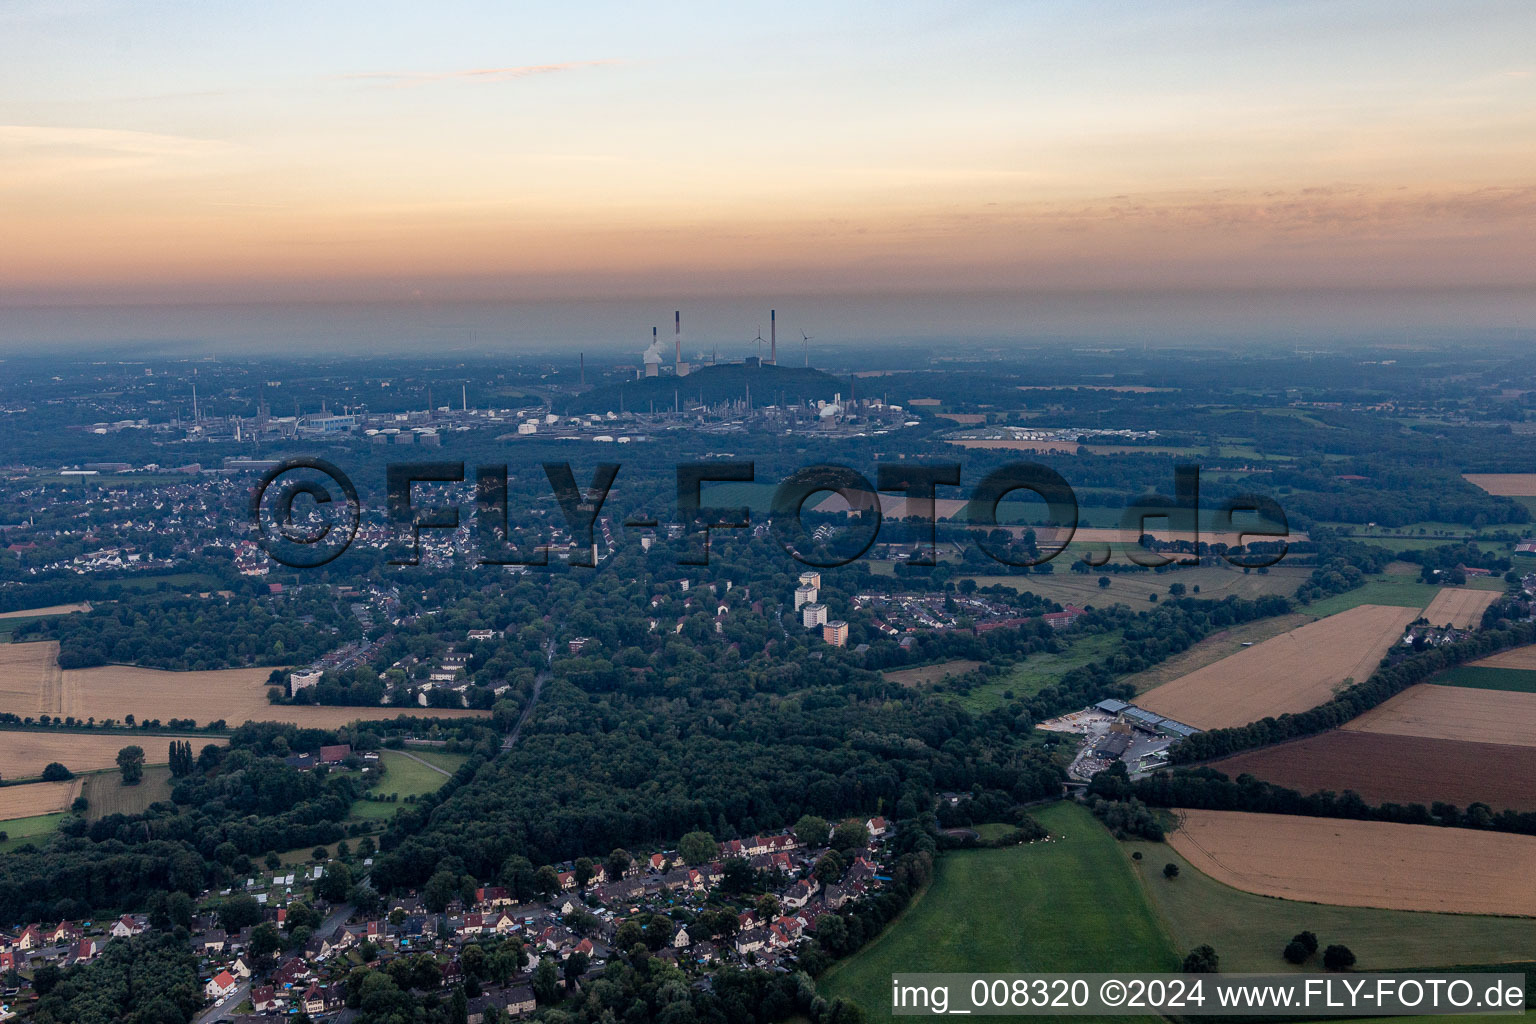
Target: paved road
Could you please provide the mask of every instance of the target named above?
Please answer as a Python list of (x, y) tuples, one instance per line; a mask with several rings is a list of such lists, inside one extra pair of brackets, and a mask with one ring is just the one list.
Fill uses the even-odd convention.
[[(252, 981), (248, 979), (240, 983), (234, 993), (224, 999), (222, 1005), (211, 1006), (194, 1017), (193, 1024), (207, 1024), (236, 1016), (233, 1009), (249, 997)], [(355, 911), (355, 906), (348, 904), (344, 904), (335, 908), (323, 921), (315, 931), (315, 935), (327, 935), (337, 927), (345, 923)], [(364, 876), (359, 884), (368, 884), (371, 876)]]
[(234, 1008), (248, 998), (252, 986), (250, 979), (242, 982), (232, 994), (224, 999), (222, 1005), (211, 1006), (193, 1019), (194, 1024), (201, 1024), (235, 1017)]
[[(546, 668), (536, 675), (532, 694), (527, 706), (516, 724), (502, 744), (502, 751), (510, 750), (516, 743), (525, 724), (531, 716), (539, 699), (544, 685), (551, 675), (550, 669)], [(545, 645), (546, 662), (552, 664), (554, 650), (554, 642), (552, 638)]]

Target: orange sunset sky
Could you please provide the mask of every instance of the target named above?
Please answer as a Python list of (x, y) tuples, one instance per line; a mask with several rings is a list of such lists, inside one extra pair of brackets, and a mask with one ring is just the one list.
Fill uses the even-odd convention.
[(199, 3), (10, 0), (0, 13), (0, 309), (198, 302), (559, 300), (584, 298), (1012, 290), (1072, 292), (1287, 289), (1527, 289), (1536, 283), (1536, 4), (1351, 0), (1315, 2), (739, 4)]

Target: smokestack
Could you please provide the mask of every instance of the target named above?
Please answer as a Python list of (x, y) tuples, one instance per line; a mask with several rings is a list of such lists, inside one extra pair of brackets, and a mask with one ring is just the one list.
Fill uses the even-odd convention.
[(676, 310), (675, 315), (675, 358), (676, 376), (681, 377), (687, 376), (690, 371), (690, 365), (682, 360), (681, 355), (680, 332), (680, 310)]
[(776, 310), (770, 310), (770, 363), (776, 366)]
[(579, 386), (584, 387), (584, 352), (579, 354)]
[(463, 412), (467, 413), (467, 384), (465, 385), (461, 385), (461, 403)]

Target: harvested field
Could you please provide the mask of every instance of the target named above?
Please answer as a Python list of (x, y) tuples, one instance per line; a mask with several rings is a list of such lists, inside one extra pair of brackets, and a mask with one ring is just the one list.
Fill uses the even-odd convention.
[(1431, 826), (1225, 811), (1185, 810), (1178, 830), (1169, 835), (1169, 843), (1197, 869), (1235, 888), (1264, 895), (1334, 905), (1458, 913), (1536, 916), (1536, 887), (1529, 882), (1536, 874), (1536, 837)]
[(1149, 691), (1244, 650), (1244, 643), (1257, 644), (1277, 637), (1311, 621), (1311, 617), (1298, 612), (1269, 618), (1252, 621), (1212, 634), (1184, 651), (1155, 666), (1125, 677), (1123, 681), (1131, 684), (1137, 694)]
[(1077, 454), (1081, 446), (1076, 441), (1047, 441), (988, 439), (957, 439), (948, 442), (967, 449), (1020, 451), (1039, 453), (1052, 453)]
[(24, 717), (56, 712), (61, 694), (61, 673), (57, 666), (58, 645), (54, 641), (0, 645), (0, 711), (9, 711)]
[(0, 612), (0, 620), (16, 618), (27, 618), (48, 616), (91, 611), (91, 605), (86, 602), (71, 603), (31, 609), (16, 610), (7, 612)]
[(147, 763), (153, 765), (167, 763), (169, 742), (174, 738), (191, 739), (195, 751), (210, 743), (223, 744), (227, 740), (216, 736), (176, 737), (154, 734), (0, 730), (0, 778), (13, 779), (40, 776), (48, 762), (58, 762), (76, 773), (116, 768), (116, 755), (124, 747), (136, 744), (145, 750)]
[(1443, 626), (1449, 625), (1458, 628), (1473, 628), (1481, 623), (1484, 611), (1500, 596), (1500, 592), (1443, 587), (1425, 610), (1424, 615), (1432, 625)]
[(1474, 667), (1484, 667), (1529, 670), (1536, 670), (1536, 645), (1529, 645), (1504, 651), (1470, 663)]
[(1388, 734), (1511, 745), (1536, 746), (1536, 693), (1418, 684), (1342, 726), (1346, 731)]
[(1536, 496), (1536, 474), (1463, 474), (1463, 478), (1475, 486), (1493, 495), (1513, 497), (1529, 497)]
[[(321, 728), (335, 728), (352, 721), (394, 718), (407, 710), (436, 717), (478, 716), (489, 712), (457, 710), (304, 706), (290, 707), (269, 704), (267, 696), (270, 667), (196, 672), (175, 672), (129, 666), (111, 666), (63, 671), (58, 668), (56, 642), (18, 644), (0, 644), (0, 711), (35, 717), (41, 714), (67, 717), (123, 720), (130, 714), (143, 721), (192, 718), (201, 725), (221, 719), (232, 727), (249, 720), (277, 721)], [(0, 753), (0, 774), (5, 770)]]
[[(131, 713), (141, 720), (194, 719), (201, 725), (221, 718), (232, 727), (249, 720), (287, 722), (302, 726), (334, 729), (355, 720), (393, 719), (406, 709), (379, 707), (274, 706), (267, 701), (269, 668), (259, 668), (193, 672), (176, 672), (125, 666), (108, 666), (64, 672), (62, 714), (120, 719)], [(436, 717), (484, 716), (488, 711), (408, 709)]]
[(38, 782), (0, 787), (0, 820), (31, 817), (67, 810), (81, 789), (82, 780), (76, 779), (63, 782)]
[(81, 793), (88, 801), (87, 818), (93, 821), (112, 814), (139, 814), (147, 810), (152, 803), (171, 800), (172, 785), (169, 767), (161, 766), (146, 769), (142, 780), (135, 786), (123, 786), (119, 772), (101, 773), (87, 777)]
[(940, 663), (897, 670), (887, 670), (883, 674), (886, 679), (904, 686), (917, 686), (929, 684), (951, 676), (960, 675), (978, 668), (982, 663), (978, 661), (963, 659), (959, 659)]
[(1235, 779), (1242, 773), (1307, 794), (1326, 790), (1338, 793), (1352, 789), (1369, 803), (1420, 803), (1427, 807), (1440, 800), (1464, 808), (1475, 802), (1486, 803), (1495, 810), (1536, 811), (1536, 747), (1337, 730), (1240, 754), (1209, 765)]
[(1416, 613), (1415, 609), (1364, 605), (1301, 627), (1242, 651), (1147, 692), (1136, 700), (1139, 705), (1167, 717), (1206, 729), (1239, 726), (1270, 716), (1304, 711), (1328, 701), (1346, 679), (1365, 680)]

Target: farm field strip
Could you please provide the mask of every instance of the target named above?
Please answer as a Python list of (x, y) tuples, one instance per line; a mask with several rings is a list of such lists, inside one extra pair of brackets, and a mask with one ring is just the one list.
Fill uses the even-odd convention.
[(1536, 746), (1536, 693), (1528, 693), (1419, 683), (1340, 727), (1351, 732), (1380, 733), (1485, 743)]
[(1434, 683), (1442, 685), (1532, 693), (1536, 693), (1536, 670), (1492, 667), (1481, 665), (1461, 665), (1445, 671), (1434, 677)]
[(16, 610), (5, 612), (0, 612), (0, 620), (19, 618), (38, 618), (80, 612), (89, 612), (92, 608), (88, 602), (78, 602), (37, 608)]
[(0, 843), (0, 853), (9, 852), (27, 844), (42, 845), (68, 815), (62, 812), (56, 812), (27, 818), (7, 820), (0, 823), (0, 831), (6, 832), (9, 838)]
[(129, 666), (109, 666), (70, 670), (58, 669), (56, 642), (0, 645), (0, 711), (26, 716), (45, 714), (68, 717), (122, 720), (133, 714), (139, 721), (193, 719), (200, 725), (223, 719), (231, 728), (247, 721), (285, 722), (303, 727), (336, 728), (357, 720), (391, 719), (406, 713), (446, 718), (486, 716), (490, 712), (462, 709), (272, 705), (268, 700), (270, 667), (180, 672)]
[(67, 810), (80, 791), (82, 783), (79, 778), (68, 781), (54, 782), (36, 782), (0, 787), (0, 821), (39, 816)]
[(1536, 474), (1463, 474), (1463, 479), (1490, 494), (1508, 497), (1529, 497), (1536, 496)]
[(1204, 729), (1239, 726), (1270, 716), (1304, 711), (1328, 701), (1346, 678), (1362, 681), (1369, 676), (1392, 643), (1400, 638), (1403, 628), (1418, 615), (1413, 608), (1362, 605), (1260, 643), (1142, 694), (1136, 703), (1151, 711)]
[(53, 673), (57, 672), (57, 644), (52, 642), (9, 644), (0, 645), (0, 711), (8, 711), (24, 717), (46, 713), (53, 714), (58, 709), (46, 705), (53, 703), (53, 698), (46, 693)]
[(146, 768), (142, 780), (134, 786), (124, 786), (118, 772), (100, 773), (86, 777), (81, 794), (88, 800), (87, 818), (94, 821), (111, 814), (141, 814), (154, 802), (172, 800), (172, 781), (169, 768), (165, 765)]
[[(894, 1020), (890, 1012), (890, 980), (893, 972), (1168, 971), (1177, 969), (1178, 956), (1147, 903), (1125, 857), (1107, 831), (1080, 805), (1064, 802), (1030, 812), (1053, 833), (1051, 840), (991, 850), (955, 851), (937, 861), (935, 879), (879, 937), (820, 977), (816, 987), (829, 999), (842, 995), (860, 1003), (871, 1021)], [(999, 1021), (1037, 1018), (993, 1017)], [(1148, 1020), (1153, 1018), (1099, 1018)]]
[(1424, 616), (1432, 625), (1443, 626), (1447, 625), (1463, 629), (1474, 628), (1481, 623), (1484, 611), (1502, 594), (1498, 591), (1470, 590), (1455, 588), (1443, 588), (1424, 611)]
[(1394, 574), (1370, 579), (1360, 587), (1317, 600), (1304, 609), (1315, 616), (1327, 617), (1364, 605), (1407, 607), (1420, 610), (1428, 606), (1438, 594), (1440, 588), (1420, 582), (1416, 579)]
[[(1290, 596), (1310, 573), (1310, 568), (1277, 565), (1265, 574), (1252, 573), (1245, 575), (1239, 570), (1208, 566), (1171, 570), (1163, 573), (1141, 572), (1107, 574), (1109, 586), (1099, 587), (1098, 572), (1080, 574), (1062, 570), (1048, 575), (987, 575), (970, 577), (981, 587), (1000, 585), (1019, 591), (1028, 591), (1061, 604), (1105, 606), (1117, 602), (1143, 605), (1151, 592), (1165, 597), (1170, 584), (1183, 583), (1192, 596), (1218, 600), (1232, 595), (1250, 599), (1272, 594)], [(1195, 586), (1201, 588), (1198, 595), (1192, 594)]]
[(1242, 753), (1209, 764), (1233, 779), (1244, 773), (1308, 795), (1325, 790), (1340, 793), (1352, 789), (1369, 803), (1420, 803), (1427, 807), (1440, 800), (1464, 808), (1474, 802), (1484, 802), (1495, 810), (1536, 811), (1536, 747), (1436, 739), (1380, 733), (1334, 730), (1322, 734)]
[(144, 749), (148, 765), (167, 763), (169, 743), (174, 739), (191, 740), (196, 751), (210, 743), (222, 745), (228, 741), (220, 736), (178, 736), (124, 732), (93, 733), (62, 730), (7, 730), (0, 730), (0, 778), (13, 779), (40, 776), (47, 763), (57, 762), (76, 773), (116, 768), (117, 753), (126, 746), (137, 745)]
[(883, 674), (886, 680), (905, 686), (917, 686), (929, 684), (951, 676), (960, 675), (973, 670), (983, 664), (976, 660), (958, 659), (934, 664), (893, 670), (885, 670)]
[(1130, 683), (1138, 694), (1145, 692), (1243, 651), (1245, 642), (1255, 644), (1275, 638), (1312, 621), (1311, 617), (1299, 612), (1241, 624), (1210, 635), (1164, 662), (1123, 678), (1124, 682)]
[(1486, 667), (1531, 670), (1536, 670), (1536, 644), (1513, 648), (1470, 663), (1471, 667)]
[[(1317, 961), (1294, 968), (1279, 955), (1292, 935), (1311, 929), (1324, 944), (1346, 944), (1358, 957), (1357, 969), (1365, 971), (1412, 968), (1438, 968), (1452, 965), (1505, 963), (1536, 960), (1536, 928), (1529, 919), (1327, 905), (1261, 896), (1231, 887), (1199, 871), (1167, 844), (1136, 840), (1124, 844), (1126, 854), (1142, 853), (1141, 861), (1131, 861), (1144, 890), (1179, 950), (1209, 942), (1218, 950), (1224, 971), (1272, 973), (1319, 970)], [(1170, 862), (1181, 868), (1177, 879), (1163, 878), (1163, 866)]]
[(1433, 826), (1223, 811), (1184, 810), (1179, 828), (1169, 836), (1169, 843), (1197, 869), (1226, 884), (1261, 895), (1335, 905), (1453, 913), (1536, 916), (1536, 837)]

